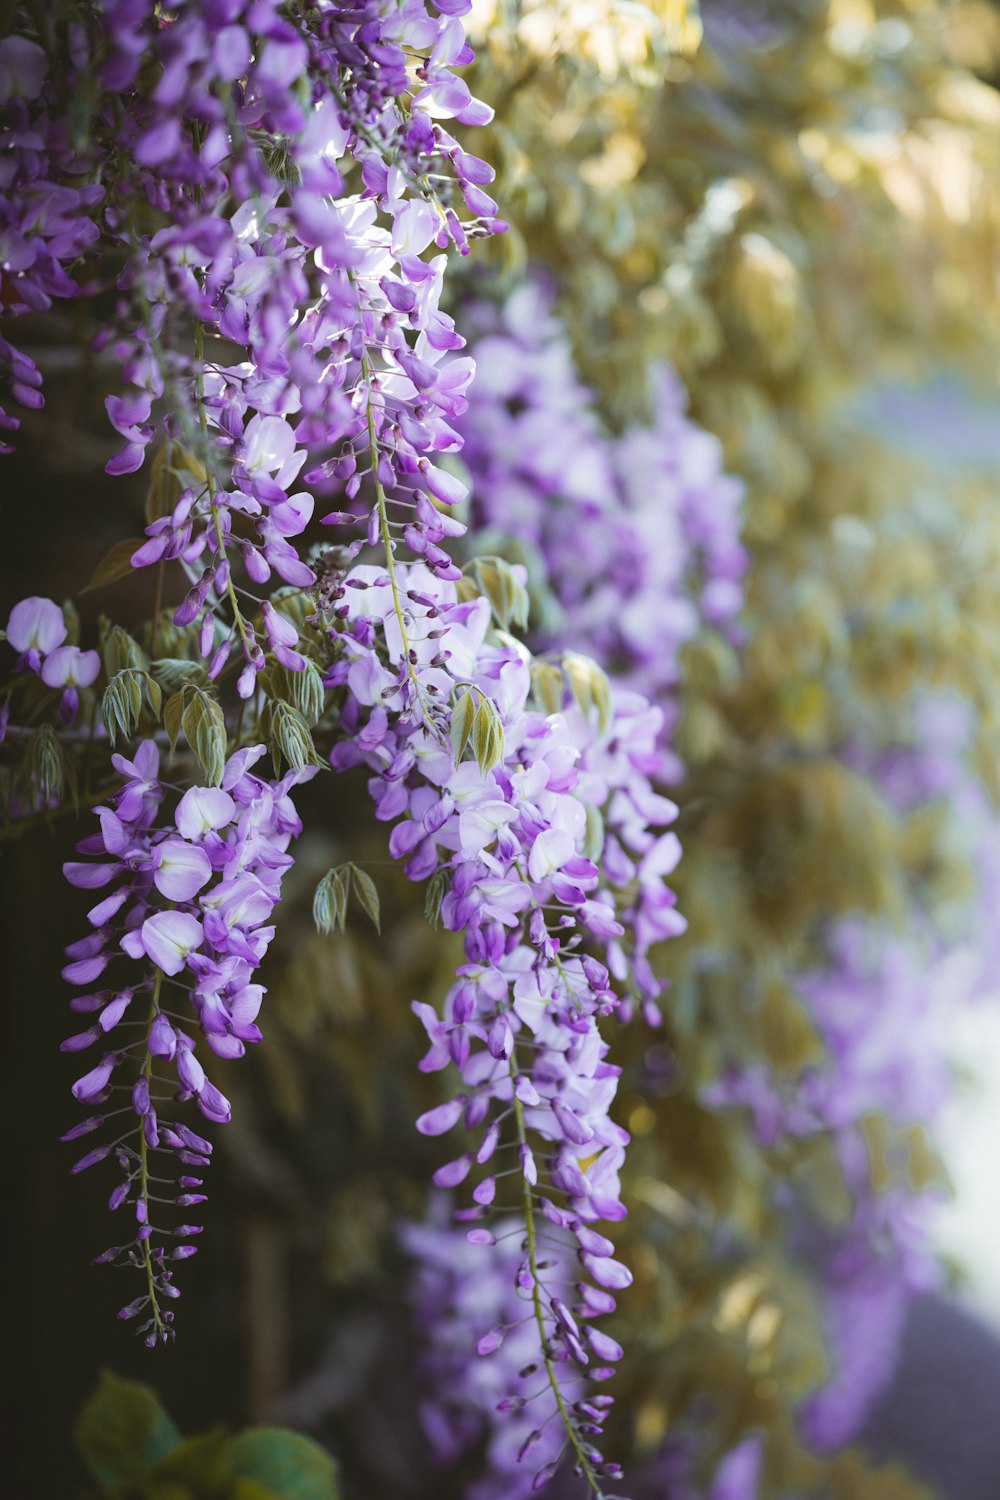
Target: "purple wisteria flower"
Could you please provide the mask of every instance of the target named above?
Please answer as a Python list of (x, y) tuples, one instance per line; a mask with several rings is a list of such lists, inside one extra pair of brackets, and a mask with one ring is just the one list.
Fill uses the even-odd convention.
[[(0, 261), (13, 290), (6, 309), (15, 314), (47, 308), (53, 299), (104, 288), (108, 265), (117, 266), (118, 311), (96, 340), (117, 361), (123, 386), (105, 401), (110, 423), (125, 444), (107, 466), (113, 475), (134, 472), (159, 434), (180, 448), (189, 480), (167, 512), (151, 519), (133, 565), (178, 560), (191, 586), (175, 617), (178, 626), (200, 620), (203, 651), (217, 675), (233, 642), (244, 659), (238, 690), (247, 698), (266, 659), (232, 569), (240, 562), (252, 586), (276, 580), (303, 589), (316, 579), (295, 545), (315, 511), (314, 493), (296, 486), (308, 451), (311, 486), (365, 488), (371, 538), (390, 536), (387, 505), (403, 506), (408, 541), (433, 569), (453, 570), (440, 540), (455, 530), (435, 502), (454, 498), (452, 478), (437, 468), (437, 456), (460, 445), (453, 426), (473, 370), (451, 318), (439, 309), (446, 255), (426, 255), (504, 227), (484, 186), (494, 174), (448, 131), (447, 121), (478, 125), (492, 117), (453, 70), (473, 60), (460, 19), (472, 0), (429, 10), (422, 0), (363, 0), (354, 6), (315, 5), (292, 15), (276, 0), (243, 0), (209, 5), (181, 0), (165, 16), (153, 0), (103, 0), (76, 15), (69, 47), (50, 57), (39, 37), (0, 41), (0, 103), (5, 109)], [(29, 358), (0, 341), (0, 361), (20, 405), (40, 405), (41, 376)], [(65, 92), (88, 92), (88, 128), (74, 133), (66, 124)], [(291, 670), (302, 669), (293, 633), (276, 642), (267, 628), (268, 645)], [(359, 191), (344, 192), (349, 170)], [(76, 684), (67, 679), (67, 715)]]
[[(455, 1069), (460, 1092), (421, 1116), (416, 1128), (431, 1138), (465, 1127), (467, 1144), (434, 1174), (437, 1186), (450, 1189), (473, 1177), (470, 1206), (459, 1211), (469, 1243), (485, 1253), (499, 1242), (494, 1217), (503, 1213), (514, 1294), (533, 1328), (535, 1363), (550, 1396), (525, 1419), (525, 1482), (550, 1473), (563, 1454), (595, 1491), (615, 1472), (596, 1447), (610, 1403), (602, 1396), (568, 1407), (562, 1386), (609, 1379), (621, 1350), (595, 1323), (633, 1278), (598, 1225), (623, 1219), (619, 1174), (629, 1136), (610, 1116), (620, 1070), (610, 1062), (598, 1022), (627, 1010), (614, 982), (653, 1008), (660, 988), (648, 960), (648, 947), (685, 928), (665, 879), (679, 857), (674, 804), (654, 791), (650, 779), (661, 765), (659, 713), (634, 693), (611, 694), (605, 722), (575, 701), (567, 676), (554, 711), (534, 701), (531, 654), (507, 637), (493, 637), (487, 599), (460, 601), (456, 585), (423, 564), (397, 564), (393, 578), (375, 567), (356, 566), (330, 594), (337, 658), (327, 685), (343, 691), (339, 720), (347, 735), (331, 753), (335, 769), (366, 763), (378, 818), (393, 823), (389, 847), (413, 879), (436, 882), (440, 922), (464, 937), (465, 959), (440, 1011), (419, 1002), (413, 1006), (429, 1037), (423, 1070)], [(475, 1354), (490, 1359), (506, 1340), (506, 1327), (483, 1331)], [(550, 1403), (562, 1427), (554, 1447), (546, 1432)], [(561, 1291), (570, 1264), (578, 1281), (570, 1302)], [(396, 614), (397, 589), (408, 619), (406, 643)], [(504, 1149), (516, 1152), (516, 1166), (495, 1167)], [(615, 852), (599, 865), (604, 845)]]
[(103, 894), (87, 914), (92, 933), (69, 947), (63, 978), (86, 991), (70, 1003), (90, 1023), (62, 1045), (68, 1052), (100, 1048), (100, 1059), (73, 1084), (73, 1097), (96, 1113), (63, 1136), (69, 1141), (114, 1122), (115, 1138), (85, 1153), (73, 1169), (77, 1172), (113, 1154), (124, 1179), (113, 1189), (108, 1206), (131, 1220), (128, 1236), (97, 1259), (139, 1266), (147, 1276), (147, 1291), (121, 1310), (121, 1318), (143, 1317), (140, 1329), (150, 1346), (172, 1333), (173, 1311), (163, 1303), (178, 1295), (170, 1263), (195, 1253), (188, 1240), (199, 1231), (193, 1224), (162, 1225), (159, 1205), (185, 1210), (203, 1201), (201, 1170), (209, 1164), (212, 1146), (182, 1118), (188, 1100), (214, 1125), (230, 1119), (230, 1103), (208, 1076), (198, 1054), (199, 1041), (220, 1058), (236, 1058), (262, 1037), (257, 1020), (265, 989), (253, 978), (274, 933), (270, 920), (290, 858), (288, 846), (301, 827), (288, 793), (316, 773), (314, 767), (289, 772), (276, 783), (259, 778), (251, 769), (265, 752), (263, 746), (238, 751), (227, 760), (221, 787), (189, 787), (169, 816), (163, 817), (168, 790), (159, 775), (159, 752), (154, 740), (143, 740), (131, 760), (120, 753), (111, 757), (123, 783), (108, 804), (94, 809), (101, 827), (77, 846), (82, 858), (63, 867), (71, 885)]
[[(475, 303), (465, 317), (479, 371), (458, 429), (465, 440), (463, 460), (474, 479), (471, 514), (478, 536), (514, 538), (536, 561), (538, 579), (553, 595), (558, 612), (539, 617), (539, 643), (571, 642), (667, 711), (667, 744), (680, 672), (678, 650), (703, 623), (736, 636), (748, 558), (740, 538), (743, 485), (723, 471), (720, 444), (685, 415), (686, 393), (666, 367), (652, 373), (651, 419), (614, 436), (605, 429), (577, 372), (567, 337), (540, 282), (519, 285), (502, 307)], [(682, 767), (673, 758), (670, 773), (679, 780)]]

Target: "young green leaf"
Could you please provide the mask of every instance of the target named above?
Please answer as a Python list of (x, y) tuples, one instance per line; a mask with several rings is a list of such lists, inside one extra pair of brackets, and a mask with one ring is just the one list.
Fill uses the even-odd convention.
[(147, 539), (142, 537), (125, 539), (116, 543), (97, 565), (90, 580), (81, 592), (85, 593), (111, 583), (132, 573), (131, 557)]
[(577, 653), (567, 653), (563, 658), (563, 665), (572, 693), (585, 718), (589, 718), (592, 711), (596, 711), (599, 734), (606, 734), (612, 721), (613, 709), (609, 682), (603, 670), (589, 658)]
[(318, 932), (327, 936), (339, 926), (341, 931), (345, 931), (349, 883), (349, 878), (344, 869), (337, 867), (330, 869), (319, 882), (314, 893), (312, 910), (314, 923)]
[(451, 717), (451, 741), (456, 765), (460, 764), (473, 727), (476, 711), (476, 698), (472, 689), (464, 688), (459, 692), (453, 707)]
[(440, 910), (443, 898), (448, 888), (448, 881), (445, 872), (438, 870), (428, 883), (425, 899), (425, 917), (434, 926), (438, 926), (440, 922)]
[(188, 684), (203, 685), (207, 679), (203, 663), (184, 658), (166, 657), (152, 661), (151, 670), (157, 680), (167, 692), (172, 693), (178, 691)]
[(110, 679), (118, 672), (128, 668), (146, 669), (149, 664), (147, 654), (133, 637), (121, 627), (102, 619), (102, 650), (105, 673)]
[(530, 673), (533, 696), (546, 714), (553, 714), (562, 710), (565, 690), (565, 680), (559, 668), (550, 663), (536, 660), (531, 666)]
[(349, 867), (353, 883), (354, 891), (362, 907), (371, 920), (376, 930), (380, 935), (380, 900), (377, 888), (371, 877), (357, 865), (352, 863)]
[(338, 1500), (339, 1489), (336, 1466), (332, 1457), (313, 1440), (290, 1430), (275, 1428), (254, 1428), (241, 1433), (231, 1441), (227, 1449), (230, 1474), (233, 1480), (251, 1480), (264, 1492), (278, 1500)]
[(484, 776), (494, 767), (502, 762), (504, 753), (504, 734), (499, 712), (491, 700), (482, 697), (476, 712), (472, 734), (473, 751), (481, 772)]
[(227, 738), (225, 723), (221, 707), (216, 699), (201, 687), (189, 686), (183, 690), (184, 701), (181, 716), (181, 724), (185, 735), (198, 761), (207, 784), (213, 786), (220, 786), (225, 765)]
[(182, 716), (184, 705), (184, 688), (174, 692), (163, 707), (163, 722), (167, 732), (171, 755), (174, 753), (182, 725)]
[(279, 697), (266, 702), (261, 715), (261, 730), (271, 750), (276, 776), (279, 770), (282, 756), (290, 767), (297, 770), (309, 765), (318, 766), (324, 765), (314, 746), (308, 724), (299, 710)]

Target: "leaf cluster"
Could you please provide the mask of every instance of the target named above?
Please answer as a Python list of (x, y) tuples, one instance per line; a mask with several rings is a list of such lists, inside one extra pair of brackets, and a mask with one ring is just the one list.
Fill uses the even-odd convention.
[(261, 1427), (231, 1435), (224, 1426), (184, 1439), (151, 1388), (105, 1371), (77, 1421), (74, 1436), (81, 1458), (96, 1488), (89, 1494), (102, 1500), (338, 1500), (337, 1469), (331, 1457), (315, 1442), (291, 1430)]

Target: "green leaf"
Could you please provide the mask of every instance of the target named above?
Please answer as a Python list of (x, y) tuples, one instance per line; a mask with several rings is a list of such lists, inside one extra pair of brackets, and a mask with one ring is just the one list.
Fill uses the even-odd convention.
[(448, 879), (444, 871), (437, 871), (428, 883), (425, 901), (425, 917), (433, 925), (437, 927), (440, 923), (440, 911), (442, 900), (448, 889)]
[(70, 767), (63, 748), (53, 727), (44, 723), (36, 729), (29, 740), (25, 756), (25, 764), (32, 788), (37, 791), (38, 803), (41, 808), (46, 808), (53, 797), (60, 800)]
[(249, 1429), (231, 1441), (228, 1451), (232, 1479), (249, 1479), (264, 1487), (282, 1500), (337, 1500), (339, 1491), (336, 1466), (331, 1456), (314, 1441), (292, 1431), (276, 1428)]
[(380, 900), (376, 884), (367, 873), (355, 864), (349, 865), (355, 893), (362, 907), (371, 920), (376, 930), (380, 934)]
[(143, 695), (138, 673), (132, 669), (124, 669), (116, 673), (108, 684), (102, 699), (101, 713), (112, 747), (116, 745), (119, 732), (126, 739), (130, 737), (138, 723), (142, 708)]
[(325, 707), (326, 691), (323, 684), (322, 674), (314, 662), (306, 659), (302, 671), (292, 671), (272, 659), (257, 679), (269, 697), (280, 699), (292, 705), (302, 716), (309, 728), (313, 727), (322, 716)]
[(101, 713), (113, 749), (119, 732), (127, 739), (137, 730), (144, 700), (154, 717), (159, 718), (162, 700), (162, 695), (158, 684), (143, 669), (125, 668), (116, 672), (109, 682), (102, 699)]
[(149, 666), (147, 654), (133, 637), (120, 626), (111, 624), (106, 617), (102, 617), (102, 650), (105, 673), (110, 678), (125, 668), (134, 668), (145, 669)]
[(222, 710), (217, 700), (204, 689), (190, 685), (183, 690), (184, 702), (181, 717), (181, 724), (185, 735), (195, 754), (208, 785), (219, 786), (224, 772), (227, 742), (226, 729)]
[(460, 764), (473, 727), (476, 710), (476, 700), (472, 689), (466, 687), (458, 695), (451, 713), (451, 741), (456, 765)]
[(560, 712), (563, 706), (565, 682), (562, 672), (551, 663), (536, 660), (531, 667), (530, 672), (533, 696), (547, 715)]
[(173, 693), (164, 706), (163, 711), (163, 722), (167, 732), (172, 756), (176, 747), (176, 743), (182, 728), (182, 716), (184, 705), (184, 690), (182, 689)]
[(490, 556), (475, 559), (468, 565), (480, 593), (489, 600), (494, 617), (499, 627), (505, 631), (513, 624), (522, 629), (527, 628), (530, 603), (527, 590), (508, 561), (502, 557)]
[(180, 1433), (163, 1410), (155, 1393), (146, 1385), (122, 1379), (111, 1372), (103, 1371), (96, 1392), (86, 1402), (74, 1428), (74, 1438), (81, 1457), (90, 1474), (108, 1496), (124, 1496), (138, 1487), (151, 1466), (171, 1452), (180, 1443)]
[(203, 1434), (183, 1439), (168, 1453), (150, 1467), (147, 1491), (158, 1498), (175, 1487), (178, 1492), (200, 1497), (221, 1495), (230, 1476), (230, 1434), (226, 1426), (219, 1426)]
[(280, 768), (280, 763), (282, 756), (290, 767), (297, 770), (310, 765), (321, 767), (325, 764), (316, 752), (308, 724), (299, 710), (282, 699), (278, 698), (267, 701), (261, 715), (261, 731), (270, 747), (276, 776)]
[(160, 685), (150, 673), (144, 673), (143, 689), (147, 704), (154, 717), (160, 718), (162, 703), (162, 691)]
[(491, 700), (482, 696), (475, 716), (472, 734), (473, 751), (478, 765), (483, 775), (487, 774), (493, 767), (502, 762), (504, 751), (504, 736), (502, 723), (498, 710)]
[(151, 670), (164, 690), (170, 693), (176, 692), (188, 684), (203, 685), (206, 679), (204, 664), (186, 658), (166, 657), (152, 661)]
[(602, 669), (591, 659), (577, 653), (567, 653), (563, 658), (563, 666), (573, 695), (585, 718), (589, 718), (592, 711), (596, 710), (599, 734), (607, 734), (612, 721), (613, 708), (608, 678)]
[(328, 935), (339, 926), (341, 931), (345, 931), (349, 884), (348, 872), (341, 868), (331, 868), (317, 885), (313, 900), (313, 917), (316, 928), (323, 935)]
[(141, 537), (126, 539), (116, 543), (98, 564), (89, 582), (81, 591), (85, 593), (113, 582), (135, 571), (132, 567), (131, 557), (148, 538)]
[(585, 806), (586, 822), (586, 830), (582, 852), (586, 858), (596, 862), (600, 860), (605, 845), (605, 826), (603, 816), (599, 809), (592, 804), (586, 802)]

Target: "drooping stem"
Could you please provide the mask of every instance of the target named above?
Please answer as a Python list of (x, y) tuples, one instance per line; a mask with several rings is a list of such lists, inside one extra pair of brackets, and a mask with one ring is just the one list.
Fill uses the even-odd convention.
[[(164, 1339), (168, 1336), (168, 1328), (162, 1317), (156, 1295), (156, 1286), (150, 1245), (152, 1236), (147, 1232), (142, 1241), (142, 1252), (147, 1281), (147, 1292), (157, 1338)], [(158, 967), (155, 972), (146, 1029), (144, 1056), (142, 1071), (148, 1089), (152, 1080), (153, 1059), (148, 1045), (153, 1024), (159, 1012), (159, 997), (163, 974)], [(139, 1134), (139, 1176), (138, 1191), (139, 1201), (146, 1206), (146, 1219), (142, 1227), (148, 1231), (149, 1178), (148, 1160), (149, 1149), (144, 1128), (140, 1123)]]
[[(525, 1220), (528, 1267), (532, 1280), (532, 1309), (538, 1332), (542, 1358), (548, 1382), (553, 1394), (561, 1420), (583, 1476), (596, 1500), (604, 1500), (604, 1494), (598, 1477), (586, 1452), (563, 1395), (549, 1350), (537, 1256), (538, 1232), (535, 1220), (535, 1209), (531, 1186), (522, 1174), (523, 1206)], [(519, 1146), (528, 1150), (527, 1131), (523, 1105), (516, 1092), (516, 1081), (519, 1071), (516, 1054), (516, 1049), (512, 1049), (509, 1066), (513, 1092), (512, 1099), (516, 1130)]]
[(226, 583), (227, 593), (244, 650), (245, 659), (249, 660), (251, 653), (250, 639), (235, 590), (228, 562), (221, 517), (221, 511), (215, 500), (216, 489), (215, 480), (208, 454), (208, 426), (204, 395), (204, 337), (202, 324), (197, 321), (195, 329), (195, 352), (196, 362), (195, 385), (199, 424), (205, 450), (205, 468), (209, 499), (219, 555), (226, 568)]
[(422, 691), (410, 654), (409, 640), (395, 567), (394, 552), (389, 523), (385, 490), (378, 472), (380, 451), (377, 437), (372, 389), (373, 374), (369, 350), (364, 346), (361, 361), (366, 393), (366, 410), (368, 441), (376, 493), (380, 533), (383, 544), (394, 610), (401, 636), (402, 650), (408, 673), (419, 705), (423, 707)]

